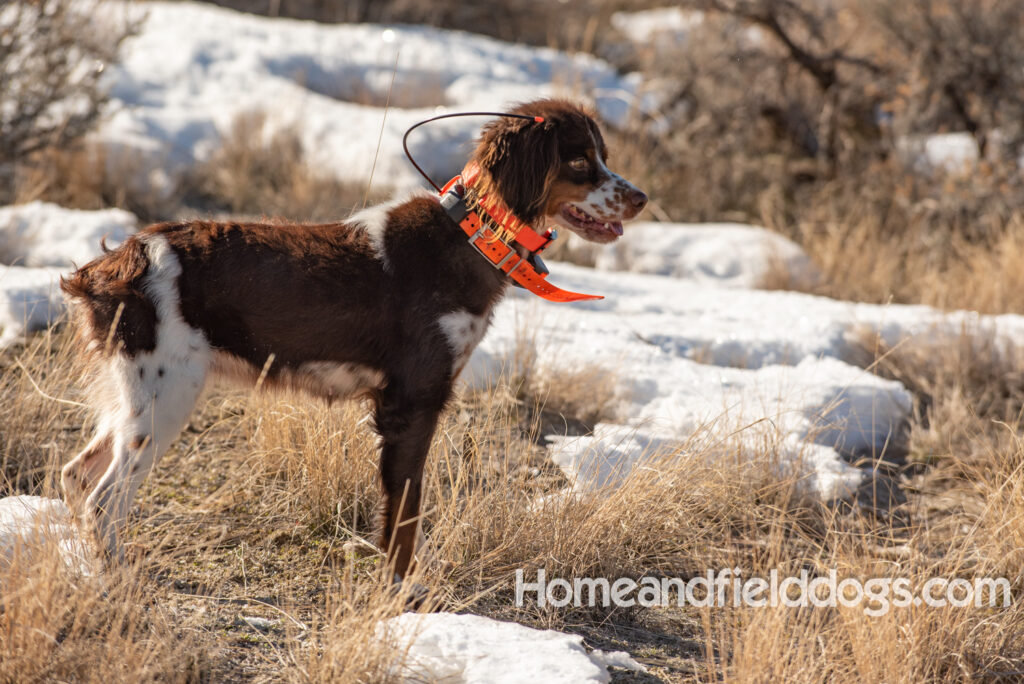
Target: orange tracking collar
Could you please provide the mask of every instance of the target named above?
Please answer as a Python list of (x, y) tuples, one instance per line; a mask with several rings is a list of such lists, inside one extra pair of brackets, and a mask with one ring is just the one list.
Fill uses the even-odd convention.
[[(499, 200), (490, 200), (485, 196), (478, 197), (475, 208), (470, 208), (465, 200), (466, 189), (474, 184), (479, 174), (479, 168), (474, 162), (464, 169), (462, 174), (450, 180), (441, 190), (441, 204), (453, 221), (459, 225), (469, 238), (469, 243), (496, 268), (506, 274), (518, 285), (547, 300), (555, 302), (566, 302), (603, 299), (603, 296), (578, 293), (562, 289), (546, 281), (548, 273), (538, 254), (549, 245), (558, 235), (549, 229), (544, 235), (537, 234), (530, 226), (519, 221), (508, 207)], [(524, 248), (530, 255), (524, 258), (498, 236), (481, 217), (481, 213), (503, 231), (513, 236), (513, 241)]]

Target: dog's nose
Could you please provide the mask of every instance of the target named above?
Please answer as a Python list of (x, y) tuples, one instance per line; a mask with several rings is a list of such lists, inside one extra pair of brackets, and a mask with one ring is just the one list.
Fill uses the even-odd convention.
[(643, 209), (646, 205), (648, 201), (648, 196), (643, 192), (638, 189), (635, 189), (629, 193), (628, 198), (629, 203), (634, 207), (637, 212)]

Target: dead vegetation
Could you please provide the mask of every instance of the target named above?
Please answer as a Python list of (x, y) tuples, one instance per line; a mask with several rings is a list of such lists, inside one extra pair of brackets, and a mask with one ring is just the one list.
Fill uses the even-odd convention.
[[(554, 430), (551, 411), (582, 429), (609, 416), (608, 383), (569, 374), (557, 379), (524, 364), (491, 391), (463, 394), (448, 413), (435, 440), (426, 478), (426, 528), (438, 560), (419, 579), (445, 608), (582, 633), (591, 647), (625, 649), (649, 667), (649, 675), (634, 681), (767, 680), (949, 681), (995, 677), (1024, 668), (1024, 615), (1017, 603), (1007, 609), (903, 608), (872, 618), (862, 608), (546, 608), (513, 606), (515, 568), (529, 576), (543, 566), (549, 577), (692, 577), (712, 568), (740, 567), (745, 576), (837, 570), (840, 577), (907, 577), (915, 588), (930, 577), (1008, 577), (1015, 595), (1024, 590), (1019, 574), (1024, 508), (1019, 416), (1024, 396), (1018, 355), (993, 346), (974, 350), (955, 340), (888, 351), (866, 341), (865, 362), (912, 387), (920, 402), (910, 432), (910, 465), (901, 475), (909, 495), (903, 515), (883, 519), (804, 500), (796, 481), (779, 480), (768, 441), (754, 463), (728, 444), (693, 441), (688, 450), (639, 472), (617, 490), (586, 498), (560, 496), (566, 477), (546, 459), (540, 437)], [(220, 389), (211, 394), (182, 437), (142, 488), (128, 532), (130, 563), (102, 583), (70, 577), (50, 555), (7, 571), (0, 625), (0, 673), (7, 680), (382, 681), (390, 677), (387, 646), (375, 637), (377, 621), (402, 611), (401, 599), (381, 589), (381, 555), (370, 545), (377, 502), (375, 441), (359, 405), (332, 408), (294, 395), (256, 395)], [(53, 473), (85, 440), (86, 412), (72, 403), (82, 399), (66, 335), (50, 333), (1, 354), (0, 387), (7, 492), (53, 494)], [(523, 347), (518, 359), (542, 359)]]
[(214, 212), (233, 216), (282, 217), (297, 221), (331, 221), (343, 218), (365, 205), (380, 200), (379, 195), (367, 195), (366, 187), (340, 182), (325, 171), (316, 169), (306, 160), (302, 145), (296, 133), (290, 129), (274, 130), (268, 126), (264, 112), (252, 112), (238, 117), (218, 148), (209, 159), (190, 171), (180, 183), (186, 204)]
[[(733, 220), (764, 225), (796, 240), (819, 264), (827, 278), (811, 291), (843, 299), (914, 302), (991, 312), (1024, 311), (1019, 285), (1018, 245), (1024, 240), (1024, 179), (1019, 168), (1024, 116), (1024, 51), (1016, 38), (1024, 28), (1024, 12), (1014, 0), (885, 2), (785, 0), (692, 0), (680, 4), (705, 16), (673, 51), (636, 50), (623, 64), (641, 69), (672, 94), (658, 111), (640, 117), (617, 139), (615, 165), (648, 190), (663, 215), (682, 221)], [(929, 163), (924, 159), (925, 136), (958, 131), (975, 141), (977, 161)]]
[[(632, 681), (1013, 681), (1024, 671), (1024, 614), (1019, 601), (1005, 609), (911, 607), (873, 617), (853, 608), (727, 608), (546, 609), (512, 606), (514, 570), (545, 568), (549, 576), (689, 576), (736, 566), (747, 576), (837, 570), (841, 577), (903, 577), (917, 588), (931, 577), (1006, 577), (1019, 597), (1024, 539), (1024, 361), (1018, 351), (969, 334), (888, 348), (865, 339), (863, 365), (904, 383), (916, 397), (906, 462), (893, 472), (908, 496), (897, 515), (877, 517), (802, 499), (798, 482), (778, 479), (770, 442), (754, 464), (729, 445), (700, 443), (633, 478), (618, 490), (583, 499), (558, 495), (568, 482), (543, 454), (543, 435), (558, 431), (584, 433), (614, 414), (617, 378), (605, 368), (536, 373), (547, 352), (526, 339), (503, 381), (490, 391), (461, 395), (435, 438), (427, 479), (426, 527), (440, 561), (418, 579), (445, 608), (581, 633), (590, 647), (627, 650), (650, 670)], [(679, 91), (660, 134), (643, 122), (616, 137), (614, 166), (645, 187), (671, 218), (748, 220), (771, 226), (803, 244), (827, 274), (813, 292), (870, 301), (908, 301), (994, 312), (1024, 311), (1022, 181), (1008, 154), (1020, 140), (1020, 92), (1020, 12), (1013, 1), (887, 3), (716, 0), (688, 3), (712, 16), (689, 51), (643, 68), (678, 79)], [(101, 582), (70, 576), (52, 554), (15, 564), (0, 576), (0, 681), (386, 681), (390, 676), (388, 646), (377, 638), (377, 621), (402, 611), (401, 598), (382, 590), (380, 556), (370, 543), (377, 501), (375, 440), (356, 404), (332, 409), (298, 396), (258, 396), (218, 389), (140, 492), (130, 526), (131, 561)], [(135, 168), (114, 166), (99, 147), (39, 149), (20, 162), (14, 188), (20, 200), (44, 198), (79, 207), (124, 206), (153, 221), (190, 210), (333, 220), (363, 201), (363, 192), (311, 172), (293, 135), (269, 132), (260, 113), (241, 118), (207, 165), (182, 180), (173, 200), (128, 190)], [(55, 474), (85, 441), (89, 420), (65, 333), (47, 333), (0, 354), (0, 494), (55, 494)], [(921, 169), (897, 151), (896, 139), (937, 130), (966, 130), (977, 140), (983, 159), (968, 169)]]
[(17, 104), (0, 108), (0, 203), (11, 202), (8, 193), (16, 165), (29, 161), (33, 155), (49, 148), (59, 148), (81, 138), (100, 116), (105, 98), (99, 79), (107, 64), (116, 61), (120, 45), (134, 30), (134, 23), (100, 0), (75, 3), (68, 0), (8, 0), (0, 17), (0, 102)]
[(251, 112), (238, 117), (209, 159), (168, 179), (147, 180), (154, 171), (147, 171), (142, 161), (122, 152), (112, 158), (104, 144), (92, 142), (61, 148), (52, 146), (33, 155), (30, 163), (18, 165), (13, 201), (17, 203), (43, 199), (69, 208), (98, 209), (113, 206), (129, 210), (146, 223), (205, 215), (255, 219), (280, 218), (296, 221), (325, 222), (343, 219), (363, 206), (382, 200), (378, 192), (367, 193), (365, 186), (342, 182), (309, 164), (295, 131), (268, 127), (264, 112)]

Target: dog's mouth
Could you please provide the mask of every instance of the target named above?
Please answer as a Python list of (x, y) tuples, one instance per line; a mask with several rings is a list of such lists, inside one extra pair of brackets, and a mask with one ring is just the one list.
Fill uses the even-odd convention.
[(574, 204), (567, 202), (560, 206), (558, 211), (554, 218), (556, 222), (569, 229), (573, 230), (589, 241), (602, 243), (614, 241), (623, 234), (623, 226), (621, 221), (602, 221), (592, 216)]

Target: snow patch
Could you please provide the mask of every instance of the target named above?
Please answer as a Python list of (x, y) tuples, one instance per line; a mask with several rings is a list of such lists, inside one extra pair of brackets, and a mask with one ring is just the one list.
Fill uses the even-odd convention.
[(26, 204), (0, 207), (0, 260), (11, 265), (0, 265), (0, 349), (22, 339), (29, 333), (46, 329), (64, 313), (65, 305), (59, 286), (59, 277), (67, 273), (72, 265), (83, 265), (101, 253), (101, 240), (106, 239), (108, 247), (114, 247), (136, 230), (138, 221), (131, 213), (117, 209), (94, 211), (66, 209), (53, 204), (38, 201)]
[(897, 148), (906, 160), (923, 169), (937, 169), (951, 172), (968, 171), (980, 160), (980, 149), (974, 137), (965, 131), (939, 134), (908, 136), (897, 141)]
[(442, 681), (454, 684), (533, 684), (537, 682), (574, 684), (610, 682), (609, 667), (618, 667), (635, 671), (644, 671), (643, 667), (623, 652), (606, 653), (599, 651), (587, 653), (581, 636), (529, 628), (515, 623), (499, 621), (479, 616), (447, 613), (421, 614), (406, 613), (382, 622), (377, 627), (377, 638), (390, 640), (404, 656), (392, 671), (404, 681)]
[(56, 544), (60, 554), (69, 569), (85, 575), (93, 575), (95, 555), (90, 547), (81, 538), (72, 522), (71, 514), (61, 500), (25, 495), (0, 498), (0, 569), (6, 569), (17, 558), (22, 561), (29, 561), (48, 544)]
[(37, 201), (26, 204), (0, 207), (0, 258), (6, 264), (31, 267), (83, 265), (100, 253), (100, 243), (105, 237), (108, 247), (115, 247), (137, 229), (138, 221), (132, 213), (118, 209), (92, 211), (67, 209), (51, 203)]
[(59, 279), (63, 272), (60, 268), (28, 268), (0, 265), (0, 349), (22, 340), (28, 333), (44, 330), (63, 314), (65, 306), (59, 287)]
[(858, 366), (860, 334), (877, 333), (888, 346), (909, 338), (991, 334), (1008, 344), (1024, 336), (1024, 317), (1013, 315), (991, 317), (969, 312), (946, 314), (924, 306), (882, 306), (849, 303), (793, 292), (775, 292), (719, 287), (687, 279), (624, 272), (611, 274), (562, 263), (551, 263), (551, 281), (568, 289), (606, 294), (604, 301), (551, 304), (515, 290), (498, 306), (491, 329), (473, 356), (462, 382), (479, 388), (502, 371), (498, 359), (509, 358), (520, 341), (524, 321), (537, 341), (538, 373), (555, 364), (607, 369), (620, 391), (614, 410), (620, 424), (600, 425), (591, 437), (551, 437), (551, 455), (580, 492), (618, 484), (633, 468), (645, 466), (664, 453), (686, 456), (701, 450), (681, 448), (696, 432), (736, 437), (754, 457), (764, 451), (763, 444), (775, 445), (781, 469), (800, 475), (810, 490), (825, 499), (847, 497), (860, 483), (862, 472), (849, 466), (840, 456), (878, 455), (897, 436), (911, 409), (911, 394), (899, 383), (878, 377)]
[[(143, 6), (145, 18), (138, 35), (125, 42), (121, 63), (107, 70), (112, 101), (109, 116), (97, 136), (113, 149), (133, 153), (150, 166), (181, 170), (208, 156), (239, 114), (267, 109), (269, 131), (291, 129), (298, 133), (310, 162), (346, 181), (365, 183), (376, 158), (376, 182), (399, 189), (423, 184), (405, 157), (401, 145), (402, 133), (415, 122), (446, 111), (497, 111), (511, 103), (560, 94), (592, 99), (606, 120), (621, 123), (638, 100), (639, 77), (621, 77), (610, 64), (589, 56), (507, 43), (467, 33), (415, 26), (356, 24), (329, 25), (253, 16), (207, 5), (182, 2), (148, 2)], [(443, 181), (460, 170), (468, 155), (472, 138), (486, 118), (444, 121), (411, 135), (409, 148), (430, 174)], [(391, 105), (384, 117), (389, 91)]]
[(639, 222), (628, 225), (622, 238), (603, 246), (587, 242), (572, 233), (568, 238), (568, 248), (592, 260), (599, 271), (628, 271), (676, 277), (724, 287), (757, 288), (771, 272), (779, 271), (792, 282), (812, 284), (820, 280), (821, 274), (803, 249), (789, 239), (763, 228), (739, 224), (695, 224)]
[(616, 12), (611, 17), (611, 25), (632, 42), (641, 45), (654, 45), (662, 49), (683, 43), (690, 33), (704, 22), (704, 13), (700, 11), (688, 10), (676, 7), (664, 7), (632, 12)]

